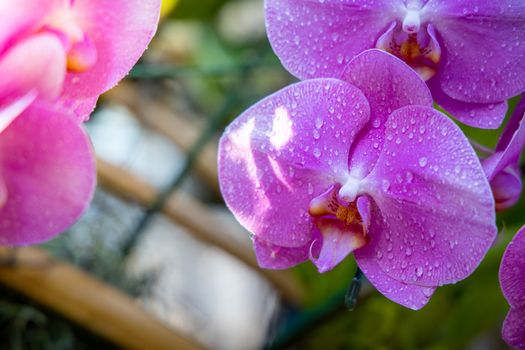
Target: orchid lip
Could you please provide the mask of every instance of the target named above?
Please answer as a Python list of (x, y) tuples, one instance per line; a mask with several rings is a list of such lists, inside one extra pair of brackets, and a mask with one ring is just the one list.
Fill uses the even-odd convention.
[[(335, 266), (350, 253), (367, 245), (369, 241), (369, 237), (367, 233), (367, 228), (363, 221), (355, 200), (351, 202), (347, 202), (338, 194), (342, 191), (345, 194), (355, 195), (356, 191), (359, 187), (359, 182), (352, 178), (345, 185), (335, 184), (330, 187), (323, 193), (311, 200), (309, 208), (309, 213), (312, 218), (315, 225), (320, 232), (323, 238), (323, 242), (320, 251), (319, 256), (314, 256), (310, 252), (310, 258), (321, 273), (331, 270)], [(315, 240), (311, 245), (311, 250), (316, 242)]]
[(379, 37), (376, 43), (376, 48), (384, 50), (398, 57), (412, 67), (420, 76), (423, 80), (427, 81), (434, 76), (437, 72), (441, 56), (441, 48), (439, 43), (436, 38), (435, 30), (432, 24), (422, 26), (420, 16), (421, 10), (407, 9), (406, 15), (400, 29), (398, 22), (392, 22), (388, 29)]

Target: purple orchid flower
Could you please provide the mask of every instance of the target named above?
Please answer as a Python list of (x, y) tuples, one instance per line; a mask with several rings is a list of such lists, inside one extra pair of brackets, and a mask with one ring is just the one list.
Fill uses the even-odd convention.
[(496, 147), (495, 152), (485, 159), (482, 163), (492, 188), (496, 203), (496, 210), (502, 211), (512, 207), (519, 200), (522, 190), (521, 172), (519, 162), (521, 154), (525, 145), (525, 124), (524, 120), (525, 112), (525, 99), (522, 98), (511, 117)]
[(219, 153), (219, 181), (225, 201), (238, 220), (252, 233), (257, 259), (261, 267), (276, 269), (288, 268), (309, 259), (323, 272), (330, 270), (353, 251), (360, 268), (375, 287), (393, 301), (414, 309), (424, 307), (437, 286), (458, 281), (466, 277), (477, 267), (496, 236), (494, 204), (489, 185), (476, 154), (463, 134), (453, 122), (432, 108), (432, 97), (424, 81), (408, 66), (390, 54), (374, 49), (362, 53), (349, 63), (342, 80), (327, 78), (308, 80), (285, 88), (248, 109), (227, 128), (220, 142)]
[(522, 227), (508, 246), (503, 258), (499, 273), (501, 287), (504, 295), (511, 307), (503, 326), (503, 339), (511, 346), (520, 349), (525, 349), (525, 253), (525, 227)]
[(346, 64), (359, 53), (370, 48), (381, 48), (401, 58), (418, 72), (428, 83), (434, 98), (442, 107), (463, 123), (480, 128), (497, 128), (503, 121), (507, 107), (506, 99), (525, 91), (525, 40), (525, 2), (518, 0), (335, 0), (307, 1), (303, 0), (265, 0), (267, 32), (272, 46), (286, 68), (300, 79), (327, 77), (339, 78)]

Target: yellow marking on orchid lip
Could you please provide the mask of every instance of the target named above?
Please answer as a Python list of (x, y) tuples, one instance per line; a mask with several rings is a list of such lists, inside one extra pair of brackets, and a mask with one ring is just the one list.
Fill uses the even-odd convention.
[(92, 67), (92, 65), (88, 64), (80, 58), (72, 56), (68, 56), (67, 59), (67, 70), (72, 73), (82, 73), (88, 70)]
[(328, 215), (335, 215), (336, 212), (339, 205), (336, 198), (336, 193), (332, 187), (329, 190), (322, 194), (312, 199), (310, 202), (308, 210), (309, 214), (314, 217), (318, 217)]
[(339, 206), (339, 207), (336, 213), (336, 217), (341, 221), (342, 221), (347, 224), (351, 224), (355, 222), (357, 218), (358, 212), (357, 214), (357, 209), (354, 207)]
[(311, 200), (308, 211), (310, 215), (315, 217), (327, 215), (332, 214), (332, 212), (328, 206), (326, 205), (326, 201), (322, 198), (317, 197)]
[(431, 78), (436, 74), (436, 70), (430, 67), (426, 66), (421, 66), (419, 67), (415, 67), (413, 68), (420, 76), (424, 81), (428, 81)]
[(69, 51), (67, 55), (67, 68), (69, 72), (77, 73), (81, 73), (86, 71), (92, 68), (96, 64), (98, 55), (96, 47), (94, 43), (86, 36), (81, 41), (75, 42)]
[(400, 53), (402, 57), (408, 60), (413, 60), (421, 56), (421, 51), (420, 47), (418, 43), (411, 40), (408, 40), (401, 45), (400, 49)]
[(441, 54), (436, 51), (432, 50), (426, 57), (430, 60), (435, 64), (438, 64), (440, 62)]

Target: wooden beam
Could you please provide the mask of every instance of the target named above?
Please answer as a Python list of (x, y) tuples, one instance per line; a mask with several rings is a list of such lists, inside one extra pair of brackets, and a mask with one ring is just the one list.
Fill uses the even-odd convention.
[[(150, 98), (146, 98), (140, 94), (137, 88), (132, 83), (126, 82), (122, 82), (116, 87), (105, 94), (104, 96), (107, 100), (119, 103), (125, 105), (132, 111), (134, 116), (146, 126), (150, 129), (162, 134), (183, 150), (188, 152), (198, 140), (202, 129), (195, 123), (193, 123), (183, 116), (179, 115), (160, 101), (154, 101)], [(195, 169), (198, 176), (213, 190), (218, 193), (219, 191), (217, 168), (217, 145), (218, 140), (212, 138), (203, 149), (200, 154), (195, 163)]]
[(155, 317), (143, 310), (140, 304), (116, 289), (105, 284), (72, 265), (55, 259), (43, 250), (32, 247), (26, 247), (13, 250), (5, 248), (0, 248), (0, 259), (8, 262), (10, 257), (15, 257), (12, 264), (0, 264), (0, 283), (28, 297), (62, 315), (94, 333), (125, 349), (140, 350), (152, 350), (175, 349), (192, 350), (205, 349), (202, 346), (169, 328)]
[[(284, 298), (290, 302), (297, 304), (301, 302), (303, 295), (303, 291), (297, 284), (293, 275), (288, 271), (265, 270), (258, 267), (252, 248), (226, 235), (227, 230), (243, 230), (242, 235), (247, 233), (238, 225), (230, 225), (226, 227), (213, 211), (209, 210), (206, 206), (193, 198), (179, 191), (169, 198), (162, 212), (174, 222), (187, 228), (196, 238), (222, 249), (256, 270), (272, 283)], [(98, 158), (97, 163), (99, 184), (111, 192), (126, 199), (134, 201), (146, 207), (151, 205), (158, 196), (158, 192), (153, 186), (131, 173)]]

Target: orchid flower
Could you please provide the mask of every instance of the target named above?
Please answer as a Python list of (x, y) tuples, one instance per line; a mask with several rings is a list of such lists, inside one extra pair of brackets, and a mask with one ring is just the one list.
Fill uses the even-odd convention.
[(525, 146), (525, 99), (522, 98), (511, 117), (496, 147), (495, 152), (485, 159), (482, 163), (492, 188), (496, 203), (496, 210), (501, 211), (507, 209), (513, 206), (520, 198), (522, 190), (521, 172), (519, 164), (520, 156)]
[(327, 77), (340, 78), (345, 65), (354, 57), (364, 50), (376, 47), (387, 51), (404, 60), (426, 80), (435, 100), (446, 110), (463, 123), (480, 128), (497, 128), (503, 121), (507, 107), (506, 99), (525, 91), (525, 42), (525, 2), (518, 0), (323, 0), (316, 1), (295, 0), (265, 0), (267, 32), (272, 46), (286, 68), (300, 79)]
[(307, 80), (285, 88), (251, 107), (229, 125), (221, 139), (219, 149), (219, 182), (226, 203), (240, 223), (252, 233), (256, 256), (261, 267), (275, 269), (287, 268), (310, 259), (322, 273), (330, 270), (353, 252), (359, 266), (372, 284), (387, 297), (407, 307), (418, 309), (425, 305), (437, 286), (456, 282), (467, 277), (478, 265), (496, 236), (494, 204), (489, 185), (477, 156), (460, 129), (448, 118), (432, 108), (432, 97), (424, 81), (408, 66), (390, 54), (374, 49), (359, 54), (348, 64), (342, 80), (327, 78)]
[(525, 349), (525, 253), (525, 227), (522, 227), (508, 246), (503, 258), (499, 273), (501, 287), (504, 295), (511, 307), (503, 326), (503, 339), (511, 346), (520, 349)]
[(145, 49), (155, 30), (161, 0), (144, 1), (132, 0), (20, 0), (16, 2), (0, 0), (0, 74), (2, 78), (0, 82), (0, 245), (14, 246), (38, 243), (52, 238), (75, 222), (86, 208), (93, 194), (96, 180), (94, 155), (89, 139), (79, 123), (87, 118), (100, 94), (114, 85), (128, 72)]

